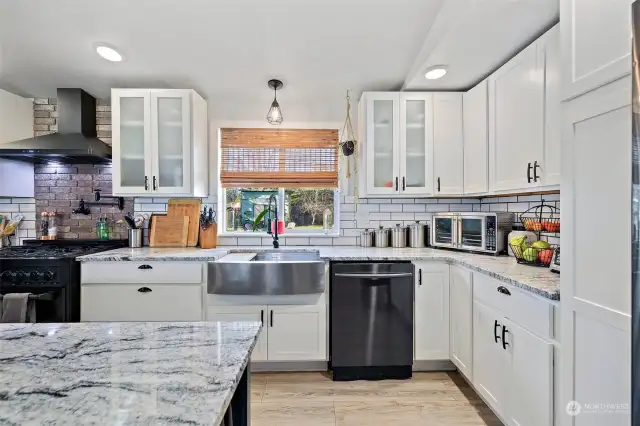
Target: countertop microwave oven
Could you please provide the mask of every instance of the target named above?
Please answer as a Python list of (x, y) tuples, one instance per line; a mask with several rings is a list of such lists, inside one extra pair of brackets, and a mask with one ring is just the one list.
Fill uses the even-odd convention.
[(506, 239), (513, 226), (514, 214), (505, 212), (443, 212), (433, 214), (431, 226), (431, 246), (491, 254), (499, 254), (506, 250), (507, 244)]

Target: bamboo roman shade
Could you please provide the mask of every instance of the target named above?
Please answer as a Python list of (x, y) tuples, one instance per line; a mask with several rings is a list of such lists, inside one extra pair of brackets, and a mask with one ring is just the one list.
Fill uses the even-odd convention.
[(289, 187), (310, 188), (315, 187), (338, 188), (338, 130), (292, 129), (255, 129), (223, 128), (221, 132), (221, 166), (220, 175), (222, 187), (266, 188), (281, 187)]

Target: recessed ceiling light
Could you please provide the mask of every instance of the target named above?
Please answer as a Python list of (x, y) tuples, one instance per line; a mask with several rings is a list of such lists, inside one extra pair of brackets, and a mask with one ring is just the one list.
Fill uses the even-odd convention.
[(433, 80), (441, 78), (446, 75), (448, 69), (444, 66), (434, 66), (436, 67), (432, 67), (426, 71), (425, 75), (425, 79), (432, 80)]
[(114, 48), (104, 44), (100, 43), (95, 45), (95, 49), (98, 54), (105, 59), (114, 62), (119, 62), (123, 60), (123, 56), (118, 52)]

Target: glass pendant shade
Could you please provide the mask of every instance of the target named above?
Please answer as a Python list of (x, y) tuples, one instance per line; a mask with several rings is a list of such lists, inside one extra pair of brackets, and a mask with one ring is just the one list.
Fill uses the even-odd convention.
[(272, 103), (267, 115), (267, 119), (270, 124), (274, 125), (278, 125), (282, 123), (283, 122), (283, 118), (281, 110), (278, 102), (274, 97), (274, 101)]

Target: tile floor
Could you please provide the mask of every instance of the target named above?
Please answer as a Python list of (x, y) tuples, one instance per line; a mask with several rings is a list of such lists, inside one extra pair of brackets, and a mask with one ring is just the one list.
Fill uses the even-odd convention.
[(414, 373), (413, 379), (406, 381), (377, 381), (333, 382), (325, 373), (253, 373), (252, 378), (252, 426), (378, 426), (501, 426), (502, 424), (463, 379), (456, 373), (434, 372), (430, 373)]

